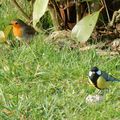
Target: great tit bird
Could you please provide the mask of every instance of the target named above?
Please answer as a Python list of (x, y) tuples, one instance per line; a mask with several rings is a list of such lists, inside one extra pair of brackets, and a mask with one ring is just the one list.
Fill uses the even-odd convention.
[(99, 89), (103, 89), (108, 88), (110, 80), (111, 82), (115, 82), (114, 81), (120, 82), (120, 80), (115, 78), (104, 71), (99, 70), (97, 67), (95, 67), (91, 68), (91, 70), (89, 72), (89, 80), (91, 84), (95, 86), (95, 87)]

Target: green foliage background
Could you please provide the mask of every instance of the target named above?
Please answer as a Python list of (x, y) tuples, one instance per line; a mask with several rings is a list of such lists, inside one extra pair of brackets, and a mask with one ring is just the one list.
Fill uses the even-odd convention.
[[(105, 99), (101, 102), (97, 104), (87, 104), (84, 99), (90, 94), (95, 94), (96, 89), (89, 85), (88, 80), (88, 73), (89, 69), (93, 66), (97, 66), (103, 70), (114, 75), (118, 78), (120, 78), (120, 71), (116, 70), (116, 66), (120, 66), (120, 56), (101, 56), (97, 53), (95, 49), (90, 50), (82, 52), (77, 48), (72, 50), (65, 46), (61, 49), (59, 49), (52, 44), (45, 42), (46, 37), (45, 37), (44, 33), (40, 33), (39, 35), (35, 37), (32, 43), (28, 46), (24, 45), (20, 47), (15, 47), (11, 48), (3, 46), (0, 46), (0, 119), (3, 120), (50, 120), (119, 120), (120, 118), (120, 83), (111, 84), (109, 91), (105, 95)], [(17, 17), (22, 18), (22, 15), (17, 10), (11, 3), (10, 0), (5, 0), (0, 8), (0, 30), (4, 29), (4, 27), (8, 25), (11, 20)]]

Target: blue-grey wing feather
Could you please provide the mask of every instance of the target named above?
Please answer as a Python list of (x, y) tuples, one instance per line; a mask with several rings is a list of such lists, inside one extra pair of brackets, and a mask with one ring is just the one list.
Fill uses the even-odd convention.
[(118, 79), (110, 75), (104, 71), (102, 71), (102, 75), (104, 78), (105, 79), (107, 80), (105, 81), (111, 81), (116, 82), (114, 81), (119, 82), (120, 82), (120, 79)]

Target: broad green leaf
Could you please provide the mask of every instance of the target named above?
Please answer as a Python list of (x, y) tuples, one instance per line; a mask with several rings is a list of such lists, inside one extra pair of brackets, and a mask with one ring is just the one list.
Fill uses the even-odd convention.
[(87, 41), (91, 35), (96, 24), (97, 20), (99, 16), (100, 11), (98, 11), (93, 13), (89, 15), (88, 15), (81, 20), (76, 24), (72, 30), (72, 35), (77, 38), (77, 40), (83, 43)]
[(35, 27), (40, 18), (43, 16), (47, 8), (49, 0), (36, 0), (34, 4), (33, 13), (33, 26)]

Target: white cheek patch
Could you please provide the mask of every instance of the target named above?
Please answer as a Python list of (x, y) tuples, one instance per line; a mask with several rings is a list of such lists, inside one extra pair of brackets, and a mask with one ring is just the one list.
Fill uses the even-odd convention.
[(89, 71), (89, 76), (92, 76), (93, 72)]
[(101, 75), (101, 71), (99, 69), (96, 73), (99, 75)]

